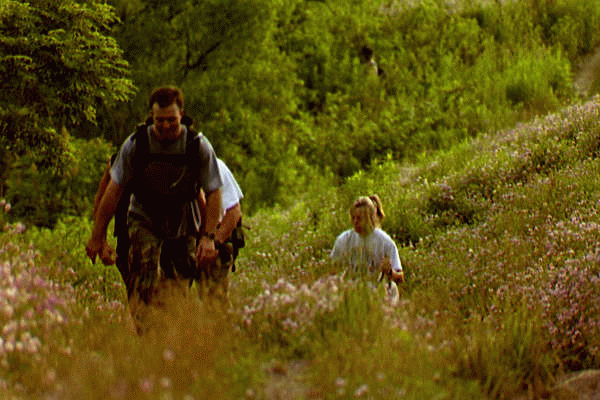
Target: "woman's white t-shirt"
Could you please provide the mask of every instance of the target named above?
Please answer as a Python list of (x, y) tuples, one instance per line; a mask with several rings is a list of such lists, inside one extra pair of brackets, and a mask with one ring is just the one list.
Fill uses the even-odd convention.
[(379, 228), (375, 228), (371, 234), (365, 237), (361, 236), (353, 229), (348, 230), (340, 234), (336, 240), (331, 255), (332, 259), (336, 261), (340, 261), (347, 264), (352, 271), (362, 274), (366, 273), (376, 276), (380, 271), (381, 264), (385, 256), (389, 259), (392, 269), (397, 272), (402, 271), (402, 267), (397, 248), (394, 242), (388, 234)]
[(220, 175), (223, 183), (222, 190), (222, 209), (223, 215), (231, 208), (239, 203), (244, 197), (241, 189), (230, 170), (227, 166), (221, 159), (217, 158), (217, 163)]

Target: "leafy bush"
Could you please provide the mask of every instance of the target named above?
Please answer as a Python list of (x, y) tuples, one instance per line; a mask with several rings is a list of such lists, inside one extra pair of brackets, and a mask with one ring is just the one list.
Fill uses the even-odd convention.
[(99, 139), (89, 141), (75, 138), (70, 144), (71, 152), (71, 160), (63, 173), (37, 167), (34, 156), (25, 156), (19, 159), (10, 168), (6, 184), (7, 188), (6, 198), (12, 205), (11, 217), (16, 220), (42, 227), (53, 227), (62, 216), (82, 216), (89, 215), (92, 209), (95, 192), (113, 149), (111, 145)]
[(115, 40), (110, 34), (110, 27), (117, 21), (112, 8), (104, 3), (93, 1), (83, 3), (71, 0), (50, 1), (42, 0), (33, 3), (17, 0), (3, 1), (0, 10), (0, 78), (3, 82), (3, 96), (0, 100), (0, 145), (6, 150), (19, 154), (30, 152), (38, 165), (51, 169), (64, 167), (69, 161), (61, 159), (68, 156), (69, 148), (65, 145), (61, 134), (63, 129), (77, 127), (81, 121), (96, 121), (96, 110), (104, 106), (117, 104), (130, 98), (134, 89), (132, 82), (128, 79), (128, 66)]

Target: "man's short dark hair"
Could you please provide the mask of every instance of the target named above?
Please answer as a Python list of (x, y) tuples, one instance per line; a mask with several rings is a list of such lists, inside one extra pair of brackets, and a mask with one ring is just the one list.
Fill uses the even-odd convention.
[(368, 61), (369, 60), (370, 60), (374, 53), (371, 47), (367, 45), (364, 45), (361, 50), (361, 53), (364, 59)]
[(150, 97), (149, 102), (149, 108), (151, 109), (156, 102), (160, 108), (164, 108), (169, 106), (174, 103), (176, 103), (180, 110), (183, 110), (184, 101), (182, 92), (179, 88), (172, 86), (167, 86), (154, 89)]

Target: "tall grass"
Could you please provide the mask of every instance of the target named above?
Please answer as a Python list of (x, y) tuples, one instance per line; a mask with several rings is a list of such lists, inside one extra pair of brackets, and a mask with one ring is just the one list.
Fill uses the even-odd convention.
[[(447, 39), (464, 38), (461, 59), (431, 60), (439, 65), (439, 77), (425, 83), (443, 87), (426, 102), (402, 102), (396, 88), (385, 87), (395, 98), (389, 102), (407, 114), (382, 111), (378, 126), (371, 117), (381, 111), (361, 81), (362, 110), (342, 105), (319, 119), (322, 138), (337, 138), (354, 150), (354, 138), (384, 138), (407, 161), (400, 164), (366, 139), (365, 148), (338, 160), (349, 174), (360, 166), (360, 151), (374, 165), (349, 177), (340, 187), (328, 187), (328, 176), (309, 182), (302, 178), (305, 193), (290, 206), (258, 211), (243, 221), (251, 228), (231, 283), (231, 308), (223, 313), (208, 309), (194, 298), (174, 298), (164, 313), (155, 314), (157, 328), (142, 337), (132, 333), (124, 288), (116, 268), (93, 265), (85, 258), (84, 245), (92, 229), (83, 204), (111, 149), (104, 143), (81, 145), (80, 163), (70, 172), (79, 179), (50, 181), (33, 170), (22, 169), (10, 176), (14, 187), (25, 178), (29, 210), (0, 201), (0, 389), (6, 398), (173, 399), (333, 399), (337, 398), (474, 399), (549, 398), (564, 373), (600, 366), (600, 220), (597, 213), (600, 203), (600, 107), (598, 98), (499, 132), (491, 131), (465, 141), (485, 126), (503, 126), (489, 104), (502, 109), (508, 120), (538, 115), (559, 106), (560, 99), (572, 95), (565, 58), (575, 60), (599, 41), (594, 23), (579, 25), (577, 15), (600, 15), (597, 2), (556, 1), (545, 5), (534, 0), (487, 8), (470, 1), (459, 24), (447, 24)], [(383, 226), (398, 242), (407, 278), (398, 307), (386, 303), (380, 286), (352, 278), (327, 259), (336, 235), (349, 227), (347, 208), (357, 195), (374, 193), (382, 197), (387, 217)], [(392, 1), (381, 9), (400, 22), (412, 15), (435, 26), (444, 2), (434, 1), (405, 15), (394, 11), (400, 5)], [(500, 79), (484, 78), (477, 81), (482, 100), (468, 102), (472, 76), (489, 76), (499, 59), (509, 72)], [(540, 39), (529, 41), (515, 51), (501, 51), (497, 43), (516, 41), (535, 19)], [(316, 139), (312, 161), (326, 164), (337, 155)], [(53, 229), (34, 228), (10, 217), (17, 212)], [(426, 147), (426, 141), (445, 150), (406, 157), (403, 153)], [(460, 126), (445, 137), (428, 129), (430, 124)], [(449, 64), (459, 60), (465, 84), (456, 83)], [(493, 41), (471, 41), (480, 30), (493, 35)], [(56, 203), (67, 212), (59, 219), (48, 210)], [(437, 38), (441, 32), (431, 29), (417, 33)], [(401, 76), (399, 68), (388, 68), (388, 77)], [(399, 135), (398, 123), (415, 135)], [(415, 58), (411, 65), (416, 71), (425, 66)], [(355, 135), (339, 135), (340, 125)], [(47, 198), (36, 200), (43, 188)], [(298, 182), (292, 173), (285, 182)]]
[[(290, 208), (259, 213), (247, 219), (248, 241), (232, 277), (231, 309), (216, 315), (194, 299), (176, 299), (157, 320), (162, 328), (140, 337), (131, 332), (123, 286), (115, 268), (95, 266), (85, 259), (83, 245), (91, 229), (86, 219), (62, 219), (52, 231), (6, 221), (11, 208), (4, 203), (0, 212), (3, 231), (0, 235), (0, 385), (10, 398), (154, 398), (211, 399), (344, 398), (471, 399), (552, 396), (555, 384), (566, 372), (600, 366), (600, 292), (600, 222), (597, 215), (599, 194), (600, 107), (597, 100), (503, 131), (402, 166), (387, 160), (369, 172), (359, 173), (339, 188), (319, 188)], [(382, 288), (347, 276), (327, 259), (328, 252), (337, 234), (348, 227), (347, 207), (356, 195), (376, 192), (384, 199), (385, 229), (397, 238), (408, 281), (402, 288), (400, 305), (393, 307), (384, 300)]]

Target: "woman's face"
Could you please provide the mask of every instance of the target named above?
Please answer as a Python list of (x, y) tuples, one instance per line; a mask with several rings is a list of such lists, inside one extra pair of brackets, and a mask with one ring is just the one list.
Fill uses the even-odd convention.
[(362, 207), (352, 209), (351, 214), (351, 220), (354, 230), (360, 235), (366, 234), (368, 231), (368, 220), (367, 216), (366, 209)]

